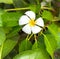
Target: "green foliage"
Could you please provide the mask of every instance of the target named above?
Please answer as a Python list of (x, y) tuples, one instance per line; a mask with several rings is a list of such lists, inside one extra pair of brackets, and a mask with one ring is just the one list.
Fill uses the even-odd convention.
[(31, 42), (27, 40), (23, 40), (19, 45), (19, 52), (24, 52), (22, 51), (30, 50), (32, 46), (32, 43)]
[(13, 0), (0, 0), (0, 3), (4, 3), (11, 4), (13, 3)]
[[(19, 18), (21, 15), (21, 13), (15, 12), (7, 13), (9, 12), (5, 13), (2, 15), (2, 20), (3, 18), (2, 22), (3, 20), (3, 25), (7, 27), (10, 27), (17, 26), (19, 23), (18, 24)], [(8, 15), (8, 16), (7, 17), (7, 15)], [(16, 18), (16, 16), (17, 16), (17, 17)]]
[(4, 29), (0, 27), (0, 45), (2, 45), (6, 39), (6, 36), (4, 32)]
[[(50, 31), (54, 36), (56, 41), (57, 41), (58, 47), (59, 49), (60, 47), (60, 31), (57, 25), (56, 24), (52, 24), (48, 26), (48, 28)], [(52, 30), (52, 28), (53, 28), (53, 29)]]
[(13, 2), (16, 8), (17, 7), (24, 7), (28, 5), (26, 1), (24, 0), (13, 0)]
[(23, 52), (20, 54), (19, 54), (15, 57), (12, 59), (22, 59), (20, 58), (25, 59), (50, 59), (48, 54), (44, 51), (41, 49), (34, 49), (36, 50), (31, 50)]
[[(60, 7), (59, 9), (60, 5), (60, 2), (57, 2), (60, 0), (54, 1), (54, 0), (50, 2), (47, 2), (43, 0), (43, 2), (46, 2), (46, 5), (41, 8), (41, 0), (0, 0), (0, 59), (56, 59), (60, 58), (58, 54), (60, 54)], [(33, 34), (29, 35), (25, 34), (22, 30), (22, 26), (19, 26), (19, 20), (22, 15), (27, 11), (29, 11), (30, 10), (35, 12), (37, 17), (36, 18), (42, 17), (44, 22), (44, 26), (43, 30), (39, 33), (35, 35), (31, 35)], [(55, 4), (56, 2), (56, 6)]]
[(9, 38), (13, 37), (18, 34), (18, 31), (22, 29), (21, 28), (20, 26), (16, 26), (12, 28), (10, 33), (8, 33), (7, 38)]
[(46, 10), (45, 9), (42, 13), (42, 17), (47, 20), (51, 20), (49, 21), (53, 20), (53, 16), (51, 12)]
[(53, 54), (57, 47), (57, 43), (54, 36), (52, 34), (48, 33), (44, 35), (43, 33), (44, 36), (44, 39), (46, 47), (46, 48), (48, 52), (51, 56), (53, 59)]
[[(51, 33), (55, 36), (57, 36), (58, 30), (58, 28), (56, 24), (53, 23), (49, 25), (48, 28)], [(53, 29), (52, 30), (52, 28), (53, 28)]]
[(39, 42), (35, 41), (35, 42), (32, 47), (33, 50), (39, 48), (40, 47)]
[(1, 17), (4, 12), (4, 10), (3, 12), (1, 8), (0, 11), (0, 27), (4, 26), (3, 25), (2, 22), (2, 17)]
[(7, 39), (4, 44), (3, 48), (2, 57), (3, 58), (8, 55), (10, 51), (14, 48), (17, 43), (17, 40), (11, 39)]
[(58, 49), (60, 49), (60, 32), (59, 32), (56, 38), (58, 46)]
[(0, 15), (0, 28), (2, 26), (2, 22), (1, 17)]
[(42, 35), (38, 37), (38, 41), (36, 40), (32, 47), (32, 50), (38, 49), (42, 49), (46, 50), (45, 44), (44, 43), (44, 39)]
[(41, 8), (40, 4), (36, 5), (32, 5), (32, 4), (29, 6), (30, 10), (34, 11), (35, 13), (39, 13), (39, 11)]

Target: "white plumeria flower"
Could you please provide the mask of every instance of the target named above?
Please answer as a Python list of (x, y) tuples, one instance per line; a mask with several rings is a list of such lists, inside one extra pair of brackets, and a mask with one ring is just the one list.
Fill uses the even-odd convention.
[(26, 25), (22, 28), (22, 32), (23, 31), (28, 34), (32, 34), (30, 33), (36, 34), (42, 30), (41, 26), (42, 27), (44, 27), (44, 22), (42, 18), (41, 17), (36, 20), (35, 19), (36, 16), (34, 12), (32, 11), (29, 11), (25, 12), (25, 15), (21, 16), (19, 20), (19, 25)]

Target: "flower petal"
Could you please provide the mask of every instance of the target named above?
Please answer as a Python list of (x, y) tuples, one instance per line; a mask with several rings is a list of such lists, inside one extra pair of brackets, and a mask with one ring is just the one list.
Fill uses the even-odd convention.
[(41, 31), (42, 27), (41, 29), (39, 26), (35, 26), (31, 28), (33, 34), (36, 34)]
[(35, 13), (32, 11), (28, 11), (24, 13), (32, 19), (35, 19)]
[(19, 25), (23, 25), (28, 23), (30, 19), (25, 15), (24, 15), (20, 17), (19, 21)]
[(41, 17), (37, 19), (36, 22), (37, 25), (40, 26), (44, 27), (44, 22), (42, 18)]
[(22, 32), (23, 31), (28, 34), (31, 34), (31, 29), (28, 23), (27, 25), (26, 25), (22, 28)]

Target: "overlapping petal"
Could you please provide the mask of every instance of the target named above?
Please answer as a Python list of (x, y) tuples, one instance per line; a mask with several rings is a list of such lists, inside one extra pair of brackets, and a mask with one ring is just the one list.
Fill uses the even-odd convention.
[(35, 25), (35, 26), (31, 28), (33, 34), (36, 34), (42, 30), (42, 28), (40, 28), (40, 27)]
[(35, 20), (36, 15), (35, 14), (33, 11), (28, 11), (24, 13), (26, 14), (26, 15), (30, 17), (30, 18)]
[(23, 31), (28, 34), (31, 34), (31, 26), (30, 28), (29, 24), (25, 25), (22, 29), (22, 31)]
[(37, 25), (40, 26), (44, 27), (44, 22), (42, 18), (41, 17), (37, 19), (36, 22)]
[(25, 15), (24, 15), (20, 17), (19, 21), (19, 25), (23, 25), (28, 23), (30, 19)]

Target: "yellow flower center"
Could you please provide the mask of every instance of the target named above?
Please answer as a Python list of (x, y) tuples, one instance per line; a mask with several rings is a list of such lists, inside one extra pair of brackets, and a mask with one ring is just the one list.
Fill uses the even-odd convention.
[(32, 19), (29, 21), (29, 25), (32, 27), (35, 26), (36, 21), (35, 23), (34, 19)]

